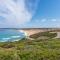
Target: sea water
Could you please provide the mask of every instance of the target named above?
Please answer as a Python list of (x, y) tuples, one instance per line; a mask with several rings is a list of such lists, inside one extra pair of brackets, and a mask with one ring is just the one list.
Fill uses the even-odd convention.
[(21, 32), (15, 29), (16, 30), (12, 29), (0, 29), (0, 42), (4, 42), (11, 41), (15, 41), (19, 40), (25, 36), (24, 33)]

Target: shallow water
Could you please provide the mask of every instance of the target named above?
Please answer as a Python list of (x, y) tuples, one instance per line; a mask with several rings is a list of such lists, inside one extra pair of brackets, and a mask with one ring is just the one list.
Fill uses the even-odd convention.
[(22, 33), (15, 29), (16, 30), (12, 29), (0, 29), (0, 42), (13, 41), (18, 40), (24, 37), (25, 36), (24, 33)]

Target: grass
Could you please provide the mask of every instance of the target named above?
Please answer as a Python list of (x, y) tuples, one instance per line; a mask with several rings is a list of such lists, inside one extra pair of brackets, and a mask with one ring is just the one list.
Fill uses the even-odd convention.
[(33, 40), (27, 39), (23, 39), (19, 41), (15, 42), (6, 42), (2, 43), (1, 41), (0, 46), (0, 60), (60, 60), (60, 39), (56, 39), (55, 37), (55, 39), (51, 38), (47, 39), (37, 39)]
[[(8, 44), (8, 43), (9, 42), (0, 44), (0, 60), (60, 60), (60, 39), (51, 39), (47, 40), (36, 40), (30, 41), (32, 40), (27, 40), (23, 41), (25, 40), (17, 42), (12, 42)], [(9, 46), (10, 44), (11, 46), (11, 47)], [(5, 46), (6, 46), (6, 47), (5, 48)], [(12, 46), (13, 46), (14, 47), (12, 47)]]

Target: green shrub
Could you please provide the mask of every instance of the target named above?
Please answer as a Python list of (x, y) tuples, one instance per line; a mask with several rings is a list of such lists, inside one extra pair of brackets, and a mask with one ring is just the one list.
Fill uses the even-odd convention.
[[(9, 42), (11, 43), (8, 42), (0, 43), (0, 60), (60, 60), (60, 39), (50, 39), (50, 38), (46, 40), (39, 39), (38, 41), (37, 39), (33, 40), (22, 40), (15, 42)], [(10, 46), (11, 46), (11, 47), (10, 48)], [(13, 47), (13, 48), (12, 49), (12, 47)]]
[(45, 36), (51, 38), (53, 38), (57, 36), (57, 33), (53, 33), (47, 32), (39, 32), (41, 33), (37, 33), (30, 36), (32, 38), (36, 38), (34, 39), (41, 37), (41, 36)]

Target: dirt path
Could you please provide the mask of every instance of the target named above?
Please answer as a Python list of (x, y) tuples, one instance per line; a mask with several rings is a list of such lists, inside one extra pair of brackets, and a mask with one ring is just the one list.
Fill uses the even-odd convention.
[(57, 32), (57, 36), (54, 38), (60, 38), (60, 32)]

